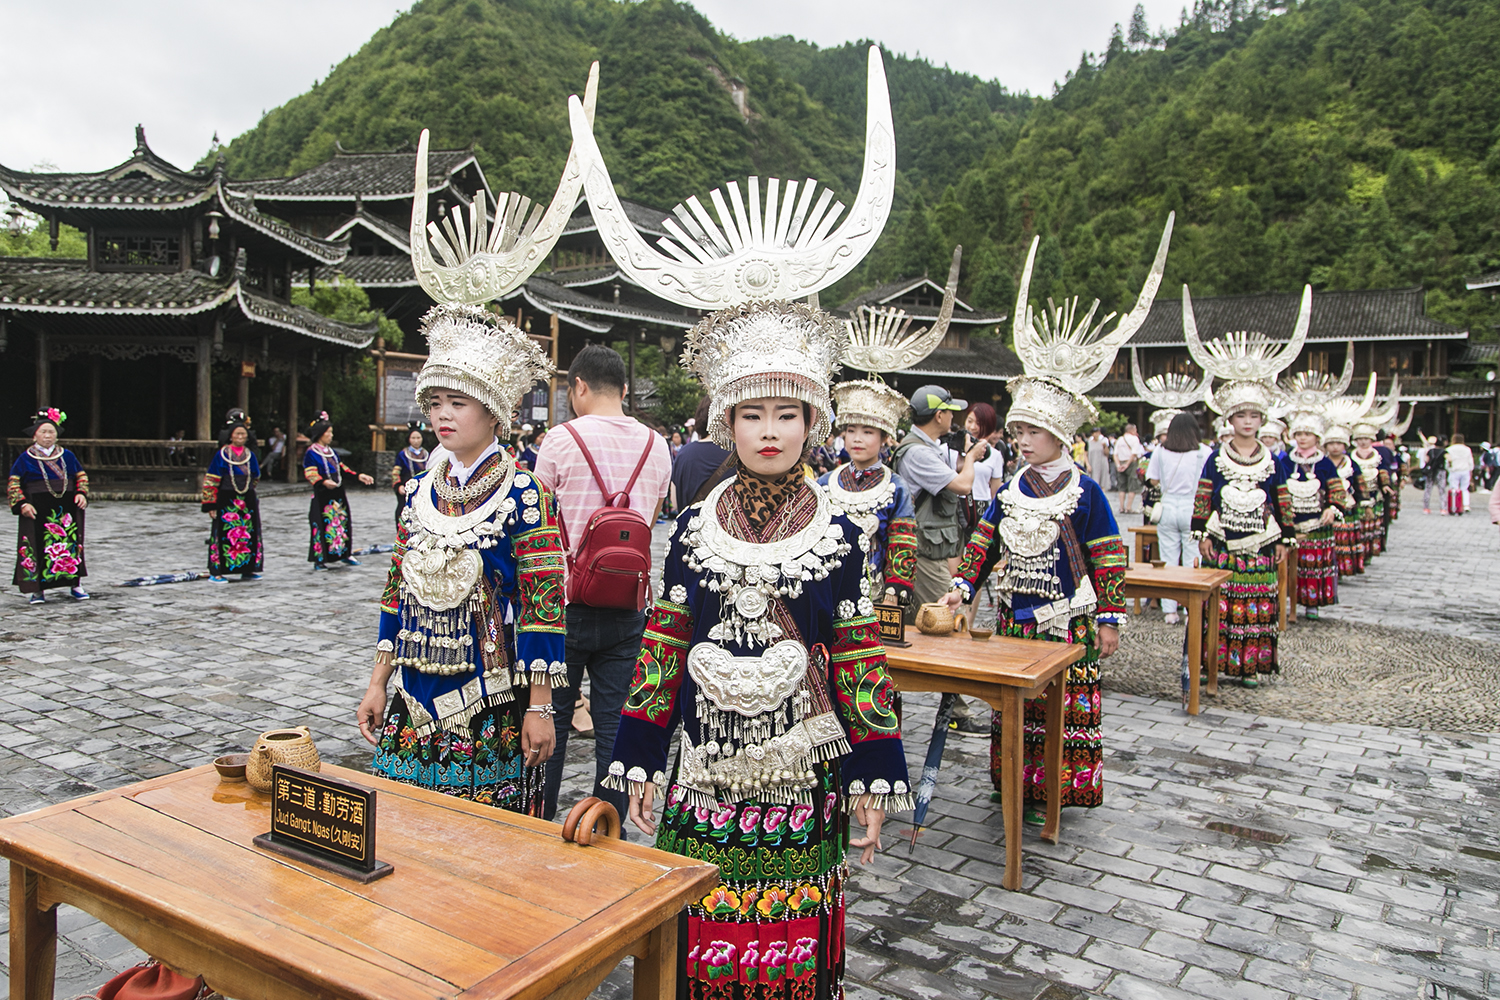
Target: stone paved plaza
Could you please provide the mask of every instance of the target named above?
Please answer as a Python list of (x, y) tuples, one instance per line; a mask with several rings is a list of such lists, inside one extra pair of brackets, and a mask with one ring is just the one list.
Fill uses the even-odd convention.
[[(1500, 662), (1500, 534), (1479, 509), (1470, 518), (1423, 517), (1410, 491), (1390, 549), (1320, 623), (1297, 625), (1287, 638), (1284, 675), (1256, 693), (1229, 686), (1194, 719), (1177, 710), (1175, 632), (1148, 610), (1105, 671), (1106, 800), (1100, 809), (1064, 811), (1061, 843), (1049, 846), (1027, 829), (1024, 891), (999, 889), (1003, 851), (999, 807), (990, 800), (987, 741), (952, 737), (926, 831), (909, 854), (901, 816), (891, 819), (884, 854), (850, 881), (850, 997), (961, 998), (1360, 998), (1480, 998), (1500, 995), (1500, 749), (1494, 681)], [(98, 503), (89, 513), (90, 602), (30, 607), (13, 592), (0, 598), (0, 812), (11, 814), (203, 762), (273, 726), (309, 724), (325, 760), (363, 768), (369, 756), (353, 725), (353, 709), (366, 681), (386, 557), (370, 556), (363, 567), (312, 575), (305, 559), (305, 498), (267, 498), (268, 572), (263, 582), (120, 588), (108, 585), (129, 577), (203, 567), (206, 518), (191, 504)], [(91, 991), (140, 953), (86, 914), (63, 910), (57, 997)], [(383, 491), (355, 495), (356, 545), (389, 541), (393, 500)], [(915, 775), (927, 746), (935, 695), (906, 699), (907, 747)], [(574, 741), (564, 805), (582, 793), (587, 748)], [(624, 966), (595, 995), (629, 996)]]

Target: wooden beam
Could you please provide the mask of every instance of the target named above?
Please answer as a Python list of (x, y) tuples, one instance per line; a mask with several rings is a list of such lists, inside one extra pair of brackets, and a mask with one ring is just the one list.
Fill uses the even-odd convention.
[(50, 362), (48, 346), (48, 336), (46, 330), (38, 327), (36, 334), (36, 401), (38, 410), (50, 406)]
[(89, 371), (90, 387), (89, 437), (96, 439), (101, 436), (102, 422), (101, 399), (102, 394), (101, 390), (102, 360), (98, 354), (90, 355), (90, 367)]
[(195, 434), (200, 441), (213, 437), (211, 390), (212, 392), (211, 373), (213, 342), (212, 335), (207, 334), (199, 337), (196, 360), (195, 404)]
[(297, 436), (301, 429), (298, 409), (299, 377), (297, 348), (294, 342), (291, 351), (291, 364), (288, 382), (287, 425), (286, 429), (287, 441), (285, 449), (285, 480), (289, 483), (297, 483), (300, 473), (297, 452)]

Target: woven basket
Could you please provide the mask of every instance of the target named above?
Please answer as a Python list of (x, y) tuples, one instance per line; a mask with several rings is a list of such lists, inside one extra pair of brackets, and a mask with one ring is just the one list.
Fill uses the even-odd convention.
[(315, 771), (320, 770), (321, 761), (307, 726), (292, 728), (271, 730), (260, 735), (250, 753), (246, 766), (246, 780), (254, 788), (261, 791), (269, 791), (272, 780), (272, 765), (277, 764)]

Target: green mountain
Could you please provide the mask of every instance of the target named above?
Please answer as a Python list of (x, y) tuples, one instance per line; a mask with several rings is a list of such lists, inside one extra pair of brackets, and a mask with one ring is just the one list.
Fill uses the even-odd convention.
[[(1129, 308), (1169, 209), (1178, 217), (1164, 295), (1188, 281), (1201, 295), (1313, 286), (1320, 289), (1426, 284), (1430, 313), (1488, 336), (1500, 313), (1492, 299), (1463, 291), (1463, 277), (1500, 265), (1500, 8), (1491, 0), (1291, 0), (1273, 13), (1256, 0), (1199, 0), (1175, 30), (1155, 39), (1133, 28), (1129, 45), (1117, 28), (1102, 55), (1087, 54), (1050, 99), (1016, 96), (995, 83), (887, 53), (900, 168), (895, 213), (876, 252), (826, 298), (831, 300), (900, 274), (944, 272), (953, 242), (965, 245), (964, 291), (976, 305), (1009, 309), (1029, 239), (1042, 236), (1033, 294), (1098, 296), (1108, 308)], [(569, 144), (563, 95), (581, 90), (592, 58), (603, 66), (597, 132), (623, 195), (663, 207), (745, 174), (818, 177), (848, 195), (857, 183), (864, 121), (864, 42), (823, 49), (788, 37), (739, 42), (720, 34), (691, 7), (668, 0), (421, 0), (309, 91), (277, 109), (228, 147), (229, 168), (239, 177), (299, 171), (329, 156), (335, 140), (352, 149), (390, 148), (431, 127), (436, 145), (475, 145), (492, 185), (544, 196), (554, 186)], [(743, 116), (730, 95), (740, 84), (749, 89)]]

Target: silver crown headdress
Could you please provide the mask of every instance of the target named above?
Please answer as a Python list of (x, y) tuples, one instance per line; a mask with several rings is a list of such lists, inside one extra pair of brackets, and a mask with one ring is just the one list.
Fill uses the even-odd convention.
[(716, 220), (695, 196), (675, 207), (662, 226), (668, 232), (652, 248), (626, 215), (591, 130), (592, 123), (581, 101), (570, 99), (570, 120), (583, 171), (583, 190), (606, 248), (624, 275), (661, 298), (689, 308), (717, 310), (690, 330), (681, 364), (703, 382), (711, 397), (709, 432), (715, 442), (732, 449), (733, 438), (725, 416), (737, 402), (781, 394), (810, 403), (816, 411), (809, 439), (820, 440), (828, 434), (833, 414), (828, 385), (848, 340), (844, 323), (811, 305), (794, 305), (790, 300), (813, 297), (853, 269), (875, 244), (890, 214), (896, 167), (892, 115), (880, 49), (872, 45), (868, 57), (866, 145), (861, 183), (849, 213), (813, 180), (797, 181), (747, 179), (748, 206), (737, 181), (709, 193)]
[(1342, 443), (1347, 446), (1351, 443), (1351, 429), (1358, 419), (1369, 410), (1375, 400), (1377, 375), (1371, 372), (1365, 394), (1361, 397), (1340, 396), (1325, 403), (1323, 409), (1323, 416), (1326, 422), (1326, 428), (1322, 437), (1325, 444), (1331, 441)]
[[(1189, 289), (1186, 283), (1183, 287), (1182, 318), (1186, 343), (1191, 357), (1205, 372), (1208, 406), (1227, 417), (1245, 410), (1253, 410), (1267, 417), (1276, 401), (1272, 382), (1277, 375), (1291, 364), (1300, 352), (1310, 326), (1311, 310), (1311, 287), (1306, 285), (1291, 339), (1283, 344), (1269, 339), (1261, 332), (1232, 331), (1206, 344), (1200, 340)], [(1215, 379), (1225, 383), (1216, 389), (1212, 387)]]
[(861, 424), (875, 427), (892, 436), (909, 408), (908, 398), (879, 379), (879, 374), (907, 370), (927, 357), (944, 339), (951, 322), (961, 264), (962, 246), (955, 246), (939, 313), (932, 325), (911, 331), (913, 320), (902, 308), (861, 306), (847, 323), (849, 340), (842, 359), (844, 366), (868, 372), (871, 378), (839, 383), (833, 387), (837, 428)]
[(1149, 418), (1153, 427), (1153, 436), (1159, 437), (1166, 432), (1173, 418), (1188, 408), (1204, 400), (1206, 393), (1206, 382), (1184, 373), (1168, 372), (1146, 378), (1142, 377), (1138, 348), (1131, 347), (1131, 372), (1136, 392), (1145, 401), (1158, 409), (1152, 412)]
[(1257, 434), (1259, 438), (1272, 437), (1278, 441), (1284, 441), (1287, 427), (1284, 421), (1275, 415), (1268, 415)]
[(1058, 307), (1049, 297), (1047, 312), (1036, 314), (1029, 300), (1029, 285), (1040, 237), (1034, 237), (1027, 255), (1013, 317), (1014, 346), (1026, 373), (1006, 382), (1013, 401), (1005, 424), (1020, 422), (1039, 426), (1068, 443), (1083, 423), (1098, 418), (1098, 410), (1084, 394), (1103, 381), (1113, 364), (1118, 350), (1145, 323), (1162, 279), (1175, 218), (1170, 212), (1159, 243), (1158, 249), (1135, 305), (1110, 333), (1102, 334), (1103, 327), (1117, 314), (1112, 312), (1093, 324), (1100, 301), (1096, 299), (1083, 317), (1077, 320), (1077, 296)]
[[(444, 387), (475, 397), (493, 416), (506, 421), (534, 382), (550, 378), (556, 369), (536, 344), (508, 318), (491, 313), (480, 305), (502, 297), (523, 284), (547, 257), (576, 206), (582, 175), (576, 146), (571, 150), (554, 198), (545, 211), (517, 193), (500, 194), (492, 212), (481, 187), (465, 213), (459, 205), (440, 223), (427, 221), (429, 130), (423, 129), (418, 143), (410, 233), (411, 259), (419, 283), (438, 303), (422, 319), (421, 330), (429, 342), (429, 356), (416, 380), (417, 399), (425, 413), (430, 407), (432, 391)], [(597, 94), (598, 62), (591, 67), (582, 108), (591, 122)], [(434, 249), (442, 263), (433, 259)]]

